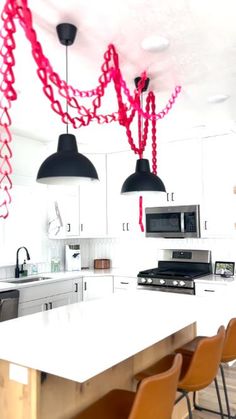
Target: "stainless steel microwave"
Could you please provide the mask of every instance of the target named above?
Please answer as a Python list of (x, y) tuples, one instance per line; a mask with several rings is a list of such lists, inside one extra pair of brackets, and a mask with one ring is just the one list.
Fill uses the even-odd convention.
[(155, 207), (150, 207), (145, 209), (146, 227), (146, 237), (153, 237), (176, 238), (195, 238), (200, 237), (200, 210), (199, 205), (189, 205), (187, 206), (177, 206)]

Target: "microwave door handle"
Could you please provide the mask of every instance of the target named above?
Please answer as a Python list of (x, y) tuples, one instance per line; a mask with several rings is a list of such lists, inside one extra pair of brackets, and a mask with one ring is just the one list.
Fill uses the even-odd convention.
[(184, 212), (181, 212), (181, 217), (180, 221), (181, 225), (181, 233), (184, 233), (185, 229), (184, 231), (185, 227), (184, 224)]

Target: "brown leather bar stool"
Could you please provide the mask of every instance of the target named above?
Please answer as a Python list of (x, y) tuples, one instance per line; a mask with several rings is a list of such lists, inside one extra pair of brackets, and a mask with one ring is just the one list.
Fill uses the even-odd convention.
[(146, 379), (141, 383), (136, 393), (124, 390), (113, 390), (79, 414), (72, 419), (158, 419), (170, 419), (174, 405), (178, 381), (182, 363), (182, 356), (178, 353), (173, 360), (171, 367), (166, 371), (162, 373)]
[[(223, 365), (222, 364), (236, 360), (236, 318), (232, 318), (229, 322), (226, 329), (225, 337), (221, 359), (220, 368), (225, 399), (228, 418), (235, 418), (236, 416), (232, 416), (231, 413), (228, 395), (225, 377)], [(199, 341), (206, 337), (198, 336), (192, 340), (185, 345), (180, 348), (178, 348), (176, 352), (181, 353), (185, 356), (192, 356), (193, 352), (194, 352)], [(220, 412), (211, 409), (205, 408), (195, 403), (195, 408), (199, 410), (205, 410), (219, 415)]]
[[(195, 350), (191, 355), (183, 353), (183, 361), (180, 378), (178, 384), (178, 391), (182, 393), (180, 397), (176, 401), (177, 404), (182, 398), (186, 398), (189, 416), (190, 419), (192, 419), (191, 403), (188, 394), (190, 392), (196, 392), (206, 387), (214, 380), (216, 388), (217, 397), (222, 419), (224, 419), (218, 384), (215, 379), (219, 366), (221, 358), (225, 335), (225, 330), (222, 325), (215, 336), (211, 337), (206, 337), (200, 340), (196, 346)], [(149, 368), (137, 374), (135, 378), (139, 381), (151, 375), (158, 373), (168, 366), (176, 354), (170, 354)]]

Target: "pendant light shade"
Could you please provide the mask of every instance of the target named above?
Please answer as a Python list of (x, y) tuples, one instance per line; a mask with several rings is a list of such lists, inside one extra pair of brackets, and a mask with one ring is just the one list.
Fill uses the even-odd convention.
[(166, 192), (165, 186), (160, 178), (152, 173), (151, 173), (148, 159), (138, 159), (136, 163), (136, 168), (135, 172), (128, 177), (123, 184), (121, 191), (122, 194), (130, 194), (136, 192), (142, 193), (145, 192)]
[(49, 156), (40, 166), (37, 176), (37, 182), (45, 184), (77, 184), (84, 180), (92, 180), (90, 181), (98, 180), (98, 175), (94, 166), (88, 158), (78, 152), (76, 138), (74, 135), (66, 133), (59, 136), (57, 152)]

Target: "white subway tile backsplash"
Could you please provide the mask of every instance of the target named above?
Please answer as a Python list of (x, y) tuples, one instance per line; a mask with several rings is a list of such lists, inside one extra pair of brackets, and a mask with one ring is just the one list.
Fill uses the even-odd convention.
[[(157, 266), (158, 259), (160, 255), (160, 249), (174, 248), (185, 249), (206, 249), (212, 251), (212, 258), (213, 264), (216, 260), (225, 261), (231, 261), (236, 262), (236, 239), (178, 239), (138, 238), (130, 236), (125, 238), (68, 239), (64, 240), (54, 240), (44, 239), (44, 249), (45, 259), (39, 261), (33, 260), (32, 264), (36, 265), (39, 273), (51, 271), (51, 259), (55, 257), (60, 259), (60, 264), (61, 270), (64, 270), (65, 264), (65, 244), (80, 244), (81, 252), (81, 263), (82, 267), (86, 267), (93, 268), (93, 260), (99, 258), (107, 258), (111, 260), (111, 265), (113, 268), (136, 269), (137, 271), (150, 268)], [(14, 272), (15, 266), (5, 266), (0, 268), (0, 279), (14, 277)]]

